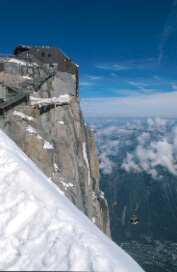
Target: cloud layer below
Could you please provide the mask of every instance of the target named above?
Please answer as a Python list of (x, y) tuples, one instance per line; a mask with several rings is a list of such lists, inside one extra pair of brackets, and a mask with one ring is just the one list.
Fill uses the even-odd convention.
[[(157, 171), (157, 166), (160, 166), (164, 168), (173, 175), (177, 177), (177, 166), (176, 162), (177, 152), (177, 127), (174, 127), (171, 133), (166, 134), (160, 138), (163, 138), (157, 141), (152, 141), (150, 138), (150, 133), (143, 132), (137, 139), (138, 140), (138, 144), (135, 149), (133, 153), (127, 153), (127, 156), (121, 167), (123, 169), (128, 172), (132, 171), (136, 172), (140, 172), (144, 171), (151, 175), (155, 179), (161, 179), (162, 175)], [(163, 127), (164, 130), (164, 121), (168, 121), (159, 119), (158, 121), (162, 123), (160, 127), (158, 127), (160, 132)], [(150, 126), (151, 132), (153, 127)]]
[[(118, 97), (96, 98), (92, 98), (82, 99), (81, 102), (82, 104), (82, 101), (90, 103), (97, 113), (101, 116), (105, 116), (138, 117), (150, 117), (148, 116), (155, 117), (159, 116), (162, 117), (168, 117), (166, 118), (173, 117), (171, 118), (177, 117), (176, 105), (177, 97), (177, 91), (166, 93), (160, 93), (148, 95), (140, 95), (133, 97)], [(83, 110), (85, 113), (85, 106), (83, 103)], [(93, 113), (92, 117), (95, 114)]]
[[(103, 174), (111, 174), (114, 168), (118, 170), (119, 164), (122, 169), (129, 173), (134, 172), (136, 173), (145, 172), (150, 175), (154, 179), (162, 179), (164, 171), (163, 173), (162, 168), (173, 175), (177, 177), (177, 126), (175, 126), (175, 120), (162, 119), (158, 117), (154, 119), (150, 118), (147, 119), (142, 122), (139, 120), (135, 120), (132, 122), (128, 122), (124, 125), (125, 129), (118, 126), (109, 126), (103, 129), (98, 130), (96, 134), (96, 141), (98, 146), (99, 154), (100, 168)], [(120, 162), (118, 163), (117, 158)], [(128, 150), (132, 150), (130, 151), (126, 152)]]

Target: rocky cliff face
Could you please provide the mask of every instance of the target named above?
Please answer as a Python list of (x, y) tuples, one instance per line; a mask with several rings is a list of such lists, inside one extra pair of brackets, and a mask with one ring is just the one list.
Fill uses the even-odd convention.
[(74, 102), (70, 104), (51, 108), (50, 107), (34, 109), (20, 105), (6, 112), (5, 115), (0, 117), (0, 128), (13, 140), (17, 143), (17, 144), (50, 179), (55, 182), (68, 198), (96, 224), (104, 233), (110, 237), (109, 213), (106, 199), (104, 197), (104, 193), (99, 190), (99, 180), (100, 178), (96, 147), (93, 133), (84, 122), (80, 106), (78, 102)]

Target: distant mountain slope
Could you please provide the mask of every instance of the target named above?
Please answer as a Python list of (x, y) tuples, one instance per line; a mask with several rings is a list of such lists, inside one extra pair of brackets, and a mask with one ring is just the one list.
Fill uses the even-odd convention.
[[(105, 196), (108, 202), (111, 226), (112, 239), (125, 250), (144, 268), (146, 272), (160, 272), (177, 271), (177, 171), (177, 125), (175, 120), (158, 119), (152, 119), (144, 120), (144, 124), (141, 119), (134, 122), (111, 125), (107, 122), (104, 128), (96, 130), (96, 140), (98, 148), (98, 155), (100, 164), (101, 174), (100, 188), (105, 192)], [(130, 220), (134, 214), (139, 218), (139, 224), (131, 225)]]
[[(100, 144), (97, 139), (99, 153), (100, 165), (103, 165), (101, 173), (101, 190), (103, 190), (108, 201), (111, 223), (111, 231), (113, 240), (118, 243), (135, 240), (141, 242), (151, 242), (154, 240), (159, 240), (163, 241), (168, 240), (177, 243), (177, 191), (176, 174), (170, 173), (169, 169), (175, 171), (177, 163), (176, 149), (173, 145), (173, 141), (169, 139), (159, 132), (144, 132), (132, 131), (132, 134), (122, 133), (117, 129), (117, 133), (99, 138)], [(136, 214), (139, 218), (139, 224), (134, 227), (128, 222), (133, 215), (136, 206)], [(142, 146), (138, 141), (142, 141), (145, 134), (149, 136), (148, 142)], [(173, 135), (173, 131), (168, 133), (168, 137)], [(123, 164), (131, 168), (122, 168)], [(110, 173), (105, 173), (110, 166)], [(117, 201), (118, 205), (114, 206), (114, 201)], [(146, 169), (140, 169), (141, 165)], [(153, 150), (152, 146), (156, 146)], [(155, 179), (153, 175), (155, 172)]]
[(143, 271), (137, 263), (127, 254), (108, 238), (80, 211), (66, 198), (56, 185), (47, 178), (25, 154), (0, 130), (0, 191), (1, 195), (0, 202), (0, 224), (1, 228), (0, 243), (0, 270), (26, 270), (89, 271), (110, 271), (135, 272)]

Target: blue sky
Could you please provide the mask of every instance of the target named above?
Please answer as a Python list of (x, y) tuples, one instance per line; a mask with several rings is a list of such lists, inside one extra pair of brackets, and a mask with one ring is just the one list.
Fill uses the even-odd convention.
[(171, 0), (98, 0), (27, 0), (0, 0), (0, 23), (2, 31), (1, 36), (0, 53), (11, 53), (17, 44), (58, 46), (80, 66), (80, 96), (82, 100), (82, 107), (85, 115), (114, 116), (146, 116), (177, 117), (176, 103), (177, 92), (177, 1)]

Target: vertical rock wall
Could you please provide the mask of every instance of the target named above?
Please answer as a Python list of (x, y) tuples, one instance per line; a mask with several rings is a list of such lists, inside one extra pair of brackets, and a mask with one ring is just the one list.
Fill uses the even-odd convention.
[(52, 181), (54, 181), (70, 200), (94, 222), (104, 233), (110, 237), (109, 212), (107, 202), (99, 188), (99, 168), (97, 156), (97, 152), (93, 132), (85, 125), (79, 103), (75, 102), (69, 105), (61, 106), (42, 112), (32, 109), (28, 110), (18, 107), (8, 111), (5, 117), (1, 116), (0, 121), (0, 126), (10, 138), (12, 138), (17, 144)]
[[(36, 110), (22, 104), (6, 112), (4, 116), (0, 115), (0, 128), (13, 140), (17, 143), (17, 144), (50, 179), (55, 182), (68, 198), (96, 224), (104, 233), (110, 237), (110, 229), (108, 205), (103, 193), (99, 188), (99, 178), (100, 180), (97, 152), (93, 132), (85, 125), (80, 107), (76, 101), (68, 105), (59, 106), (54, 108), (45, 106)], [(62, 73), (58, 72), (56, 76), (50, 78), (41, 84), (37, 91), (31, 95), (42, 98), (47, 98), (56, 97), (64, 93), (70, 94), (73, 97), (75, 90), (75, 76), (67, 73)], [(18, 74), (11, 69), (0, 73), (0, 80), (5, 80), (6, 83), (10, 83), (16, 86), (25, 80), (22, 75)], [(37, 68), (32, 70), (31, 80), (43, 78), (43, 70)]]

